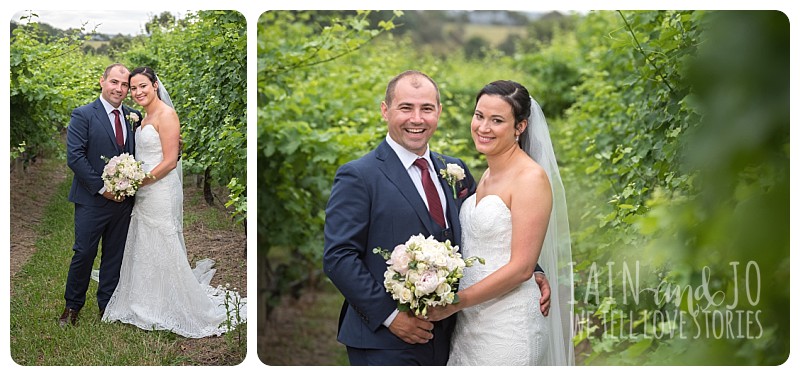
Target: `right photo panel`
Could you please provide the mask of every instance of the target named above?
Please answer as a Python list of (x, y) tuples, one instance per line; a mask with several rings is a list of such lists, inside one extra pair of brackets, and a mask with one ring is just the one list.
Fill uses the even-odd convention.
[(380, 11), (306, 10), (262, 12), (257, 26), (257, 345), (259, 361), (269, 366), (423, 365), (523, 366), (782, 365), (789, 357), (789, 66), (789, 19), (781, 11), (648, 10), (604, 11)]

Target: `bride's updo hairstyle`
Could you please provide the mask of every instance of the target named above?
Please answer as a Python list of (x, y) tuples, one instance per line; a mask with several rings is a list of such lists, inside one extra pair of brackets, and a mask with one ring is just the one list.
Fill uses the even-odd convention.
[[(143, 75), (148, 78), (151, 83), (155, 86), (157, 82), (157, 77), (153, 69), (145, 66), (141, 66), (143, 67), (138, 67), (132, 70), (129, 79), (129, 85), (132, 78), (137, 75)], [(160, 90), (156, 89), (156, 93), (158, 98), (162, 100)]]
[[(500, 97), (511, 106), (516, 128), (519, 123), (529, 118), (531, 113), (531, 98), (527, 89), (519, 83), (508, 80), (498, 80), (488, 84), (477, 94), (476, 101), (476, 107), (480, 98), (484, 95), (495, 95)], [(520, 134), (518, 143), (523, 147), (523, 143), (528, 139), (527, 134), (530, 125)]]

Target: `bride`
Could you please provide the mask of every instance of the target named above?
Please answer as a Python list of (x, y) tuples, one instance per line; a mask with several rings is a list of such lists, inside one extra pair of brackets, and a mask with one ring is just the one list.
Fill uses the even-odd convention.
[(144, 107), (146, 114), (135, 134), (137, 144), (135, 152), (136, 159), (143, 162), (143, 168), (153, 176), (145, 179), (137, 193), (125, 247), (119, 282), (101, 318), (105, 322), (120, 321), (147, 330), (168, 330), (185, 337), (198, 338), (221, 334), (235, 326), (237, 316), (246, 319), (246, 303), (242, 304), (239, 312), (227, 311), (225, 302), (226, 294), (230, 297), (229, 304), (240, 300), (237, 292), (211, 288), (207, 283), (213, 275), (212, 261), (204, 260), (203, 266), (209, 269), (204, 278), (196, 275), (188, 263), (183, 234), (183, 196), (179, 162), (180, 125), (178, 117), (165, 90), (152, 68), (140, 67), (132, 71), (129, 79), (131, 96), (136, 103)]
[[(472, 137), (477, 150), (486, 156), (488, 167), (478, 185), (476, 193), (465, 200), (459, 215), (463, 231), (461, 249), (464, 257), (479, 256), (487, 260), (485, 265), (476, 264), (465, 269), (458, 293), (459, 303), (428, 310), (427, 319), (437, 321), (460, 311), (452, 339), (448, 365), (574, 365), (571, 322), (572, 280), (569, 234), (564, 192), (543, 113), (524, 86), (512, 81), (496, 81), (487, 85), (478, 93), (471, 128)], [(539, 309), (540, 290), (532, 277), (537, 260), (555, 284), (551, 296), (551, 311), (546, 318)]]

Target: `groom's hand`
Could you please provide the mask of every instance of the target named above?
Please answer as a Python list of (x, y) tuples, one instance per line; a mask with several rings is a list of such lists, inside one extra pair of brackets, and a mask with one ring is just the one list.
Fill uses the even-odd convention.
[(431, 331), (433, 328), (433, 323), (420, 319), (412, 315), (408, 312), (400, 312), (395, 318), (389, 326), (389, 330), (398, 337), (409, 344), (420, 344), (430, 342), (428, 341), (434, 337)]
[(182, 152), (184, 144), (183, 141), (182, 136), (179, 135), (179, 144), (178, 161), (182, 160), (181, 159)]
[(550, 285), (544, 273), (534, 273), (536, 282), (539, 287), (541, 292), (540, 307), (541, 311), (544, 316), (548, 316), (549, 312), (550, 304), (550, 296), (551, 292)]
[(103, 196), (109, 200), (117, 202), (121, 202), (124, 200), (124, 196), (123, 196), (119, 199), (116, 198), (113, 194), (108, 191), (107, 191), (103, 193)]

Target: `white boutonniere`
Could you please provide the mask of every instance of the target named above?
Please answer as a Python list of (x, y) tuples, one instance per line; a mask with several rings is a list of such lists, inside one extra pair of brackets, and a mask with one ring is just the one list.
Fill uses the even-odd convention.
[[(442, 178), (449, 184), (452, 189), (454, 199), (457, 199), (456, 183), (464, 179), (466, 175), (464, 169), (460, 166), (456, 164), (452, 163), (447, 163), (445, 169), (440, 169), (439, 173)], [(444, 162), (443, 158), (439, 158)]]
[(127, 115), (126, 114), (126, 119), (127, 119), (129, 123), (134, 124), (138, 122), (139, 122), (140, 118), (139, 117), (136, 113), (132, 113), (132, 112)]

